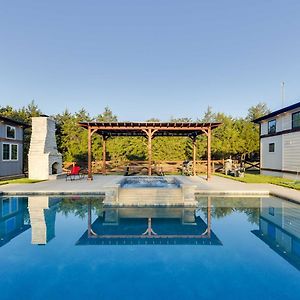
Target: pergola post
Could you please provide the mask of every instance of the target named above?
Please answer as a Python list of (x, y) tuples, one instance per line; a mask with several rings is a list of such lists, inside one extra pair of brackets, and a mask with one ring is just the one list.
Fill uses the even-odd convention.
[(211, 198), (212, 197), (208, 196), (207, 205), (207, 233), (210, 238), (211, 230)]
[(88, 205), (88, 237), (91, 237), (92, 235), (91, 221), (92, 221), (91, 206), (91, 200), (89, 200)]
[(88, 180), (93, 180), (92, 171), (92, 152), (91, 154), (92, 150), (92, 133), (90, 125), (88, 128)]
[(93, 180), (92, 171), (92, 135), (98, 130), (96, 129), (92, 129), (89, 125), (88, 128), (88, 178), (86, 179), (91, 180)]
[(102, 174), (106, 175), (106, 142), (108, 138), (107, 136), (103, 135), (102, 138)]
[(211, 178), (211, 126), (209, 126), (207, 130), (207, 180), (209, 181)]
[(148, 134), (147, 132), (148, 140), (148, 175), (151, 176), (152, 174), (152, 133), (151, 129), (148, 129)]
[(142, 130), (146, 135), (148, 139), (148, 175), (151, 176), (152, 174), (152, 141), (154, 134), (154, 133), (158, 131), (157, 129), (152, 129), (150, 128), (146, 130), (142, 129)]
[(193, 148), (193, 176), (196, 176), (196, 153), (197, 149), (196, 144), (196, 140), (197, 136), (193, 136), (192, 138)]

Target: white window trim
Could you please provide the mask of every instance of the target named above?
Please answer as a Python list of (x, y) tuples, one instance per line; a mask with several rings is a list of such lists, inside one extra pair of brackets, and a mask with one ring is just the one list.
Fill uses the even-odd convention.
[[(16, 140), (16, 127), (8, 125), (6, 125), (6, 137), (7, 139)], [(12, 138), (7, 136), (7, 128), (9, 127), (13, 129), (14, 129), (14, 134), (15, 132), (14, 137), (15, 138)]]
[[(8, 162), (9, 161), (10, 161), (14, 162), (19, 161), (19, 148), (18, 144), (8, 143), (3, 143), (2, 146), (2, 161)], [(9, 145), (9, 159), (4, 159), (3, 157), (4, 145)], [(11, 158), (12, 154), (12, 147), (13, 145), (17, 146), (17, 159), (13, 159)]]

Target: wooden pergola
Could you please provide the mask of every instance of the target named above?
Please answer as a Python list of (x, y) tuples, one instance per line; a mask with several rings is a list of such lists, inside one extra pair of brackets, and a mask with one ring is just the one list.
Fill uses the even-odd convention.
[(161, 122), (83, 122), (79, 122), (79, 126), (80, 126), (88, 130), (88, 179), (93, 180), (92, 171), (92, 138), (93, 134), (98, 134), (102, 136), (103, 152), (103, 174), (106, 174), (106, 142), (109, 137), (126, 136), (132, 137), (141, 136), (147, 138), (148, 142), (148, 175), (152, 175), (152, 139), (156, 137), (186, 137), (191, 138), (193, 145), (193, 175), (196, 175), (195, 165), (196, 163), (196, 140), (199, 135), (205, 134), (207, 137), (207, 180), (211, 179), (211, 131), (221, 125), (223, 123), (183, 123)]

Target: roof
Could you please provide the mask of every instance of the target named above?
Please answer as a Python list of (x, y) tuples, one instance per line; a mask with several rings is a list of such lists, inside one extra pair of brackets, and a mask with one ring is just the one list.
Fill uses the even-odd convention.
[(190, 123), (159, 122), (78, 122), (79, 126), (88, 129), (89, 127), (96, 130), (97, 133), (101, 135), (112, 136), (144, 136), (146, 135), (145, 131), (151, 129), (156, 131), (154, 136), (190, 136), (203, 134), (208, 128), (214, 129), (220, 126), (223, 123), (200, 123), (196, 122)]
[(0, 115), (0, 121), (2, 121), (9, 124), (17, 125), (22, 127), (27, 128), (31, 127), (31, 126), (25, 123), (18, 121), (15, 120), (10, 118), (5, 117)]
[(278, 115), (295, 109), (300, 108), (300, 102), (294, 104), (281, 109), (275, 111), (270, 113), (270, 114), (263, 116), (252, 121), (252, 122), (257, 123), (259, 123), (264, 120), (274, 117)]

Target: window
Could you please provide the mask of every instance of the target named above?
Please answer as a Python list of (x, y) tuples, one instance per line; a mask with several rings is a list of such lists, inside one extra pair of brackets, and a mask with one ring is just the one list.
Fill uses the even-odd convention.
[(271, 134), (276, 133), (276, 120), (272, 120), (268, 122), (268, 133)]
[(2, 156), (3, 160), (9, 160), (10, 158), (10, 145), (8, 144), (3, 144), (3, 154)]
[(292, 128), (300, 128), (300, 110), (299, 112), (293, 113), (292, 116)]
[(18, 198), (14, 197), (12, 198), (4, 198), (2, 201), (2, 215), (3, 217), (14, 213), (18, 211)]
[(269, 152), (275, 152), (275, 143), (270, 143), (269, 146)]
[(16, 128), (8, 125), (6, 127), (6, 137), (10, 139), (15, 139), (16, 137)]
[(269, 215), (274, 216), (275, 214), (275, 208), (273, 207), (269, 207)]
[(19, 160), (18, 159), (18, 145), (16, 144), (3, 144), (2, 151), (2, 159), (6, 161), (12, 160), (13, 161)]
[(18, 146), (14, 144), (12, 144), (11, 147), (11, 158), (9, 159), (13, 160), (17, 160), (18, 158)]
[(5, 216), (9, 214), (10, 212), (10, 202), (8, 198), (4, 198), (2, 202), (2, 216)]
[(7, 234), (15, 230), (16, 230), (16, 217), (14, 217), (7, 219), (5, 222), (5, 228), (6, 230), (5, 229), (6, 234)]

